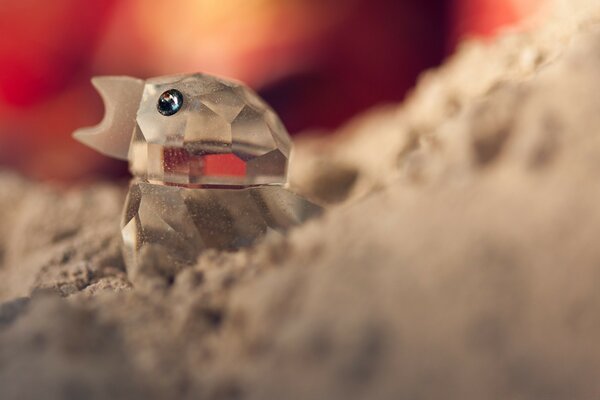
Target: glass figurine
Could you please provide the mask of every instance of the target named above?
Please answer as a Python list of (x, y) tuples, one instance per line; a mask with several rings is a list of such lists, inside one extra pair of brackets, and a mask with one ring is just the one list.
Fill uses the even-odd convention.
[(125, 262), (130, 273), (138, 271), (144, 255), (181, 265), (194, 263), (200, 253), (206, 248), (235, 249), (250, 245), (269, 232), (282, 232), (320, 213), (322, 208), (290, 190), (287, 184), (287, 171), (292, 145), (289, 135), (276, 114), (258, 95), (244, 85), (203, 74), (153, 78), (146, 81), (129, 77), (96, 77), (92, 81), (105, 102), (105, 117), (98, 126), (77, 130), (73, 135), (76, 139), (106, 155), (128, 161), (133, 178), (127, 197), (121, 224)]

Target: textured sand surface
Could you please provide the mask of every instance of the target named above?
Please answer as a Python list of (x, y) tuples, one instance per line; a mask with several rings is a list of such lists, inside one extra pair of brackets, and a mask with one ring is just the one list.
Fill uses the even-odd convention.
[(287, 238), (270, 237), (253, 248), (233, 253), (206, 252), (192, 268), (160, 275), (154, 270), (169, 271), (169, 265), (147, 265), (148, 271), (128, 278), (119, 250), (118, 223), (126, 187), (104, 184), (66, 191), (27, 182), (7, 172), (0, 176), (0, 399), (168, 399), (591, 399), (600, 397), (600, 202), (600, 4), (596, 1), (560, 1), (546, 23), (530, 33), (507, 34), (493, 44), (469, 43), (443, 67), (427, 74), (406, 104), (377, 109), (355, 120), (332, 139), (301, 138), (292, 169), (294, 184), (331, 205), (325, 216), (292, 232)]

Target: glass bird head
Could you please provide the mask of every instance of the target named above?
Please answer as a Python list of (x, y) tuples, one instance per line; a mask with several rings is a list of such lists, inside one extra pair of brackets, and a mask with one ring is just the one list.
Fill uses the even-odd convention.
[(223, 187), (249, 186), (268, 184), (284, 184), (287, 180), (287, 168), (292, 144), (288, 133), (276, 114), (257, 94), (242, 84), (203, 74), (194, 74), (153, 78), (146, 81), (128, 77), (107, 76), (94, 78), (92, 82), (102, 96), (105, 106), (105, 116), (101, 123), (94, 127), (80, 129), (73, 134), (76, 139), (106, 155), (129, 161), (130, 170), (133, 175), (152, 183), (192, 187), (216, 186)]

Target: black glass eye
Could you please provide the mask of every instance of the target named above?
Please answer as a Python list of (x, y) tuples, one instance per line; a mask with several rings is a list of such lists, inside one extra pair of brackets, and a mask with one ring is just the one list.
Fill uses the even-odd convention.
[(170, 89), (161, 94), (158, 100), (157, 107), (158, 112), (165, 116), (169, 116), (173, 115), (178, 112), (181, 108), (183, 104), (183, 97), (182, 93), (175, 89)]

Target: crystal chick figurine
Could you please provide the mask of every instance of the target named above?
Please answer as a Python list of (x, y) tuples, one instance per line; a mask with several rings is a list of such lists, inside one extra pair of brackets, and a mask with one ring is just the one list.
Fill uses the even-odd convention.
[(202, 74), (161, 77), (147, 80), (118, 76), (96, 77), (91, 80), (105, 102), (105, 117), (99, 125), (78, 130), (73, 134), (76, 139), (106, 155), (128, 161), (133, 178), (129, 188), (121, 223), (124, 257), (129, 274), (137, 274), (145, 256), (165, 260), (172, 265), (179, 266), (193, 263), (205, 248), (234, 249), (250, 245), (270, 231), (282, 232), (320, 213), (322, 208), (290, 190), (287, 184), (287, 169), (292, 147), (290, 137), (275, 112), (249, 88), (241, 84)]

